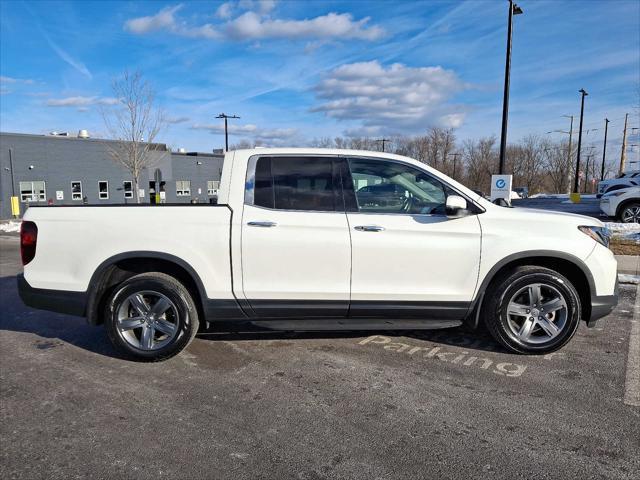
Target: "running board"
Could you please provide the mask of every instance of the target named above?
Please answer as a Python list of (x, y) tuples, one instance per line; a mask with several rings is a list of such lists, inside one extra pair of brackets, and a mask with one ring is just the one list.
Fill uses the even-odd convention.
[(460, 320), (430, 320), (408, 319), (391, 320), (387, 319), (306, 319), (302, 320), (266, 320), (250, 321), (249, 323), (257, 327), (275, 330), (306, 331), (359, 330), (427, 330), (460, 327), (464, 323)]

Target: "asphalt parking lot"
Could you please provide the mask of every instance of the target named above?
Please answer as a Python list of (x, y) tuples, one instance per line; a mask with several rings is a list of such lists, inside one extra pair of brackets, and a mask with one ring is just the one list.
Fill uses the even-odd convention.
[(638, 358), (628, 353), (632, 327), (637, 340), (639, 309), (635, 286), (622, 286), (618, 309), (594, 329), (581, 328), (572, 342), (560, 352), (539, 358), (507, 354), (485, 335), (461, 330), (355, 334), (280, 334), (210, 335), (197, 338), (186, 352), (162, 364), (141, 364), (119, 358), (111, 348), (102, 327), (89, 327), (83, 319), (28, 309), (18, 300), (14, 275), (20, 271), (17, 237), (0, 236), (0, 397), (1, 401), (0, 478), (189, 478), (277, 479), (558, 478), (636, 478), (640, 467), (640, 411), (638, 399)]

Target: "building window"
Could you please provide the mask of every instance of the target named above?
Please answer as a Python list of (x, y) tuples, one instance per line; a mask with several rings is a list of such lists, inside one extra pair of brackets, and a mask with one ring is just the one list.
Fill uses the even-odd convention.
[(177, 180), (176, 183), (176, 195), (179, 196), (189, 196), (191, 195), (190, 186), (190, 181), (186, 180)]
[(109, 199), (108, 181), (100, 181), (98, 182), (99, 192), (99, 199), (104, 200)]
[(207, 184), (207, 194), (210, 196), (217, 195), (217, 191), (219, 187), (219, 181), (208, 181)]
[(123, 184), (124, 194), (124, 199), (133, 198), (133, 194), (132, 181), (124, 181)]
[(72, 196), (71, 199), (75, 201), (76, 200), (82, 200), (82, 185), (81, 181), (75, 181), (71, 182), (71, 192)]
[(19, 182), (20, 196), (21, 202), (33, 202), (46, 201), (46, 196), (45, 181), (34, 181), (32, 182)]

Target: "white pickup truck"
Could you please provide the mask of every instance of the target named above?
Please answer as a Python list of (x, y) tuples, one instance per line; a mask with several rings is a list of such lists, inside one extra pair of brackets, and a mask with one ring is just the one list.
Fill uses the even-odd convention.
[(87, 317), (90, 324), (104, 324), (114, 346), (139, 360), (165, 360), (185, 348), (200, 329), (242, 331), (249, 327), (286, 330), (431, 329), (484, 323), (497, 341), (514, 353), (543, 353), (558, 349), (572, 338), (582, 318), (590, 326), (611, 312), (617, 302), (617, 265), (601, 222), (589, 217), (497, 206), (439, 172), (410, 158), (378, 152), (314, 149), (258, 149), (231, 151), (225, 156), (218, 205), (30, 207), (25, 214), (21, 232), (21, 250), (25, 273), (18, 278), (20, 296), (28, 306)]

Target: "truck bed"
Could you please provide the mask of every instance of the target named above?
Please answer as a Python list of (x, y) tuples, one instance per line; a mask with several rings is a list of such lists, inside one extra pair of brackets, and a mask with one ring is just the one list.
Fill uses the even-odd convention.
[(83, 292), (88, 289), (92, 276), (99, 266), (124, 252), (145, 252), (157, 257), (178, 258), (198, 272), (209, 298), (232, 298), (229, 243), (232, 212), (227, 205), (202, 205), (159, 206), (145, 205), (54, 207), (32, 207), (27, 210), (23, 220), (35, 222), (38, 229), (38, 244), (34, 260), (27, 265), (24, 272), (25, 280), (34, 288)]

